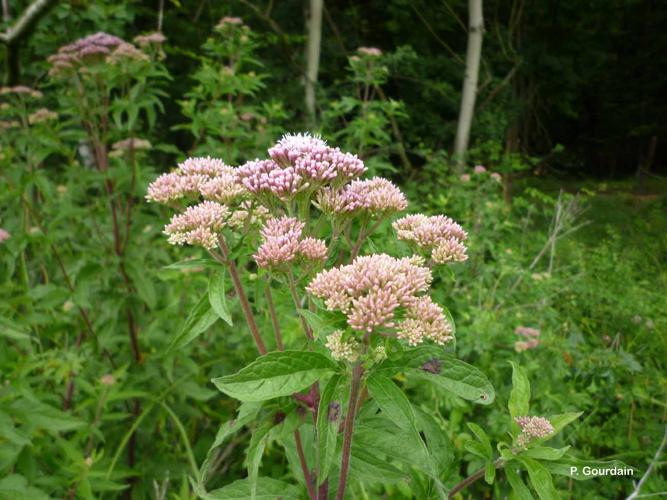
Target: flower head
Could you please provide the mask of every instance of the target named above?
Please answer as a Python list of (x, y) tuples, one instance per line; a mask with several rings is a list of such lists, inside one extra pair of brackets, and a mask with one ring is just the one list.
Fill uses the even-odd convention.
[(487, 170), (484, 166), (480, 165), (476, 165), (473, 170), (474, 173), (477, 174), (481, 174), (486, 172)]
[(378, 57), (382, 55), (382, 53), (381, 49), (374, 47), (362, 47), (364, 46), (357, 48), (357, 52), (363, 56)]
[(535, 439), (544, 438), (549, 436), (555, 432), (554, 428), (549, 420), (543, 417), (531, 416), (521, 416), (514, 419), (521, 429), (521, 432), (517, 439), (517, 445), (522, 448), (525, 448), (529, 443)]
[(151, 149), (152, 145), (148, 140), (134, 137), (129, 137), (129, 138), (116, 142), (112, 146), (112, 150), (119, 151), (123, 151), (132, 149), (135, 150), (147, 150)]
[(343, 331), (337, 330), (327, 336), (326, 342), (326, 346), (330, 351), (332, 356), (335, 360), (353, 362), (357, 360), (359, 356), (359, 342), (352, 338), (345, 340), (343, 338)]
[(201, 246), (207, 249), (213, 249), (217, 244), (218, 233), (225, 225), (226, 220), (229, 214), (229, 209), (224, 205), (211, 201), (205, 201), (200, 204), (188, 207), (184, 213), (173, 216), (169, 224), (165, 226), (164, 233), (169, 236), (168, 240), (170, 244), (179, 245), (188, 244), (197, 246)]
[(42, 92), (39, 91), (27, 86), (23, 85), (16, 85), (18, 86), (4, 87), (0, 87), (0, 95), (14, 95), (31, 97), (37, 99), (42, 98), (43, 96)]
[(354, 330), (370, 332), (379, 327), (395, 327), (395, 311), (400, 307), (408, 307), (415, 304), (418, 294), (427, 291), (432, 279), (430, 270), (422, 266), (423, 260), (414, 257), (398, 259), (385, 254), (376, 254), (357, 257), (351, 264), (319, 272), (306, 288), (309, 293), (324, 300), (327, 310), (341, 310), (347, 317), (348, 323)]
[(11, 235), (8, 231), (2, 228), (0, 228), (0, 244), (1, 244), (10, 239)]
[(398, 239), (410, 242), (423, 251), (431, 253), (431, 257), (435, 263), (443, 263), (455, 261), (460, 262), (467, 259), (466, 248), (463, 243), (467, 238), (467, 234), (462, 227), (450, 218), (443, 215), (431, 216), (420, 214), (412, 214), (404, 217), (394, 222), (393, 226), (397, 234)]
[(167, 203), (187, 196), (200, 195), (205, 199), (225, 203), (230, 203), (242, 197), (245, 193), (245, 189), (239, 181), (238, 170), (225, 164), (222, 160), (209, 157), (189, 158), (179, 165), (176, 171), (162, 175), (148, 186), (147, 200), (162, 203)]
[(305, 224), (297, 219), (284, 216), (284, 217), (268, 219), (260, 233), (262, 237), (262, 244), (253, 256), (260, 267), (269, 268), (280, 268), (295, 261), (299, 257), (311, 260), (323, 260), (327, 254), (325, 241), (312, 238), (302, 238), (302, 234)]
[(340, 215), (365, 212), (375, 215), (382, 215), (407, 209), (407, 201), (401, 190), (389, 180), (379, 177), (366, 180), (355, 180), (340, 190), (335, 190), (331, 188), (325, 188), (318, 193), (318, 205), (323, 212)]
[(33, 125), (44, 122), (56, 119), (59, 115), (55, 112), (51, 111), (46, 108), (41, 108), (28, 116), (28, 120), (29, 124)]
[(134, 39), (134, 42), (141, 47), (146, 47), (152, 45), (160, 45), (164, 43), (167, 39), (163, 33), (159, 32), (153, 32), (148, 34), (136, 36)]
[(515, 333), (524, 339), (515, 342), (514, 347), (517, 352), (521, 352), (527, 350), (533, 349), (539, 346), (540, 331), (534, 328), (522, 326), (520, 326), (515, 329)]
[(398, 338), (406, 340), (408, 344), (414, 346), (420, 344), (426, 339), (431, 340), (441, 345), (453, 340), (453, 328), (449, 321), (445, 316), (442, 308), (437, 304), (432, 301), (431, 297), (427, 296), (418, 297), (406, 310), (406, 318), (399, 323), (397, 329)]

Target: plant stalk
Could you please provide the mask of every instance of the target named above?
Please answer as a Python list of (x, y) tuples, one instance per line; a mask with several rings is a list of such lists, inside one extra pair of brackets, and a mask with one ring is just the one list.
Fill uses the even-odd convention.
[(350, 393), (350, 398), (347, 412), (344, 424), (344, 437), (340, 473), (338, 487), (336, 495), (336, 500), (343, 500), (349, 471), (349, 466), (354, 425), (356, 414), (356, 410), (361, 383), (361, 378), (364, 370), (362, 364), (357, 364), (353, 369)]
[[(452, 498), (460, 491), (484, 477), (485, 473), (485, 469), (480, 469), (456, 485), (450, 490), (448, 494), (448, 498)], [(494, 463), (495, 468), (499, 469), (503, 468), (505, 464), (505, 460), (499, 457)]]

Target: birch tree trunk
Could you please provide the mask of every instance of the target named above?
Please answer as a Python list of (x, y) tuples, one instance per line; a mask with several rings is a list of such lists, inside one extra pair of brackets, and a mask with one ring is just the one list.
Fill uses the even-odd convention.
[(466, 60), (466, 66), (463, 84), (461, 103), (453, 154), (457, 157), (457, 169), (462, 170), (465, 163), (465, 155), (468, 148), (471, 127), (475, 106), (484, 27), (482, 5), (482, 0), (469, 0), (468, 4), (469, 10), (469, 25)]
[(310, 11), (308, 25), (308, 37), (306, 57), (305, 105), (311, 124), (315, 124), (316, 110), (316, 95), (315, 95), (318, 77), (321, 45), (323, 5), (323, 0), (310, 0)]

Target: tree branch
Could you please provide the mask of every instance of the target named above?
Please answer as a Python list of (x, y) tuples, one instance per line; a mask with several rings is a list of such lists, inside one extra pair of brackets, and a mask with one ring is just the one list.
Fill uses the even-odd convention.
[(32, 3), (31, 3), (13, 25), (8, 28), (6, 32), (0, 34), (0, 42), (9, 45), (15, 44), (16, 42), (20, 40), (30, 27), (45, 11), (55, 0), (36, 0)]

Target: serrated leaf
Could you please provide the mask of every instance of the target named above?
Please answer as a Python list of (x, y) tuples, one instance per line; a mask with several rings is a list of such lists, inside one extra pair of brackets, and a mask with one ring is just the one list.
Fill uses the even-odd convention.
[(570, 448), (569, 446), (559, 449), (548, 447), (539, 446), (530, 448), (520, 453), (520, 456), (541, 460), (553, 461), (561, 459)]
[(551, 435), (551, 437), (559, 433), (565, 427), (571, 423), (579, 418), (584, 412), (572, 412), (570, 413), (560, 414), (551, 416), (548, 418), (552, 425), (554, 429), (554, 434)]
[(176, 270), (189, 269), (201, 267), (210, 267), (216, 265), (211, 259), (201, 258), (199, 259), (188, 259), (181, 261), (162, 267), (163, 270)]
[(205, 483), (213, 452), (227, 440), (231, 436), (237, 432), (243, 427), (254, 420), (262, 406), (262, 402), (247, 402), (240, 405), (238, 412), (237, 417), (222, 424), (216, 435), (215, 439), (207, 454), (206, 458), (201, 466), (199, 480), (200, 483)]
[(272, 427), (272, 422), (266, 422), (257, 429), (253, 431), (247, 453), (247, 458), (248, 480), (250, 487), (250, 496), (251, 500), (256, 500), (257, 496), (258, 482), (258, 477), (259, 469), (269, 433)]
[(380, 374), (374, 373), (369, 376), (367, 380), (367, 388), (370, 395), (377, 403), (386, 417), (387, 417), (402, 429), (409, 430), (416, 430), (415, 423), (416, 418), (410, 402), (401, 390), (397, 387), (395, 383), (388, 378)]
[(479, 426), (474, 423), (470, 422), (466, 424), (471, 431), (472, 431), (477, 438), (481, 444), (485, 453), (485, 458), (491, 459), (493, 455), (493, 450), (488, 436), (484, 430)]
[[(285, 499), (300, 498), (300, 489), (293, 485), (267, 477), (258, 477), (256, 482), (255, 497), (258, 500), (274, 500), (281, 497)], [(242, 479), (234, 482), (220, 489), (214, 490), (202, 496), (205, 500), (245, 500), (251, 497), (251, 487), (249, 479)]]
[(226, 275), (224, 269), (220, 269), (213, 272), (209, 278), (208, 293), (209, 302), (212, 308), (217, 315), (230, 326), (233, 326), (232, 318), (227, 304), (225, 292), (225, 277)]
[[(339, 375), (334, 375), (329, 381), (321, 393), (316, 425), (318, 446), (318, 480), (320, 485), (327, 478), (336, 450), (338, 431), (342, 414), (342, 401), (334, 401), (343, 377)], [(331, 407), (332, 403), (337, 403), (337, 406)]]
[(183, 327), (179, 333), (174, 339), (168, 348), (167, 353), (171, 353), (183, 347), (191, 342), (213, 325), (218, 319), (218, 315), (212, 310), (206, 294), (197, 303), (188, 316)]
[(517, 459), (524, 465), (528, 473), (530, 481), (533, 487), (541, 500), (557, 500), (560, 498), (558, 493), (553, 484), (551, 473), (540, 463), (530, 458), (518, 457)]
[(409, 377), (416, 378), (430, 382), (464, 399), (485, 405), (491, 404), (495, 398), (495, 392), (493, 386), (484, 374), (475, 367), (455, 358), (440, 348), (429, 346), (423, 346), (407, 350), (400, 355), (386, 361), (375, 370), (384, 374), (391, 374), (403, 372)]
[(308, 387), (321, 378), (334, 372), (338, 366), (322, 354), (306, 351), (284, 351), (269, 353), (258, 358), (253, 362), (235, 374), (216, 378), (212, 380), (218, 389), (229, 396), (244, 401), (261, 401), (290, 395)]
[(521, 500), (533, 500), (533, 496), (529, 489), (519, 475), (509, 463), (505, 467), (505, 473), (508, 480), (513, 491), (517, 496)]
[(496, 468), (495, 464), (493, 460), (488, 460), (485, 464), (485, 471), (484, 478), (486, 483), (490, 485), (494, 482), (496, 475)]
[(138, 269), (136, 265), (128, 265), (127, 271), (139, 296), (151, 310), (155, 308), (157, 303), (157, 294), (153, 283), (146, 271), (142, 269)]
[(508, 406), (512, 420), (512, 425), (518, 427), (514, 420), (517, 417), (528, 415), (529, 410), (530, 392), (530, 384), (524, 369), (512, 362), (510, 362), (513, 371), (512, 374), (512, 388), (509, 399)]
[(353, 445), (351, 453), (352, 457), (352, 466), (350, 470), (350, 475), (355, 479), (365, 484), (384, 483), (393, 483), (407, 480), (407, 475), (399, 469), (384, 459), (380, 459), (369, 450)]

